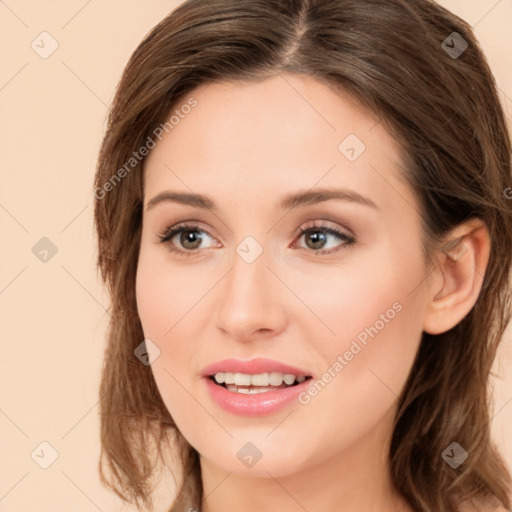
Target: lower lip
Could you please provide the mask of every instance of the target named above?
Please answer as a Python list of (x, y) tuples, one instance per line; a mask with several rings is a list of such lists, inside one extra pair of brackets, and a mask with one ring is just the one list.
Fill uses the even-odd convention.
[(295, 400), (300, 393), (304, 391), (313, 379), (308, 379), (296, 385), (276, 390), (253, 394), (244, 394), (230, 391), (222, 386), (216, 384), (209, 378), (204, 378), (209, 393), (212, 398), (220, 407), (229, 412), (240, 415), (249, 416), (257, 416), (274, 413), (282, 409)]

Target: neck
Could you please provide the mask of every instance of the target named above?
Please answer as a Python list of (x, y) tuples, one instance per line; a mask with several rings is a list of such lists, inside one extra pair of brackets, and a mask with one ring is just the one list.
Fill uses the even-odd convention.
[(385, 510), (391, 512), (411, 512), (410, 508), (394, 487), (390, 478), (388, 465), (389, 433), (390, 429), (376, 429), (349, 447), (314, 465), (309, 465), (283, 476), (273, 476), (271, 470), (265, 472), (267, 476), (247, 476), (224, 470), (215, 465), (209, 460), (201, 457), (201, 472), (204, 492), (200, 512), (224, 512), (228, 510), (244, 510), (244, 512), (262, 512), (279, 510), (281, 512), (362, 512), (381, 512)]

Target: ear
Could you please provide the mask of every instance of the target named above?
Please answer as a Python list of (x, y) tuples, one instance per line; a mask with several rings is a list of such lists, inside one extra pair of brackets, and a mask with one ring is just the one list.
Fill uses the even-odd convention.
[(431, 334), (439, 334), (447, 331), (456, 325), (470, 312), (477, 300), (481, 289), (490, 254), (490, 237), (485, 223), (479, 219), (472, 219), (454, 228), (450, 234), (446, 243), (436, 256), (437, 264), (429, 291), (429, 301), (425, 315), (423, 327), (424, 331)]

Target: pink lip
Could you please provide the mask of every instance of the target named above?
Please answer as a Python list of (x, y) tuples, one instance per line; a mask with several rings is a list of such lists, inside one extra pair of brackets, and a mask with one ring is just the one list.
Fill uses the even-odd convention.
[(264, 358), (256, 358), (247, 361), (236, 359), (228, 359), (220, 361), (208, 366), (201, 371), (201, 376), (208, 377), (218, 372), (257, 374), (268, 372), (280, 372), (286, 374), (292, 374), (297, 377), (302, 376), (313, 376), (311, 372), (297, 368), (275, 360)]
[(216, 384), (210, 376), (216, 373), (221, 372), (255, 374), (270, 372), (278, 372), (292, 374), (296, 376), (314, 376), (309, 372), (274, 360), (263, 358), (257, 358), (247, 361), (230, 359), (217, 362), (203, 369), (201, 374), (211, 398), (223, 409), (234, 414), (246, 416), (256, 416), (274, 413), (282, 409), (297, 399), (298, 395), (302, 392), (313, 382), (314, 378), (308, 379), (294, 386), (279, 389), (256, 394), (242, 394), (230, 391), (224, 387)]
[(282, 409), (294, 401), (298, 401), (297, 396), (307, 388), (313, 381), (313, 379), (308, 379), (294, 386), (256, 394), (242, 394), (230, 391), (214, 382), (211, 378), (206, 377), (202, 379), (204, 381), (211, 398), (222, 408), (227, 411), (234, 414), (246, 416), (257, 416), (274, 413)]

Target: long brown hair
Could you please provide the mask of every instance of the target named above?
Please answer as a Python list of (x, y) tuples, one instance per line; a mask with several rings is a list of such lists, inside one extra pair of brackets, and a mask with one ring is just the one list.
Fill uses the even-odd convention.
[[(102, 481), (127, 501), (151, 508), (151, 477), (164, 458), (163, 443), (171, 434), (177, 461), (173, 466), (179, 494), (171, 510), (180, 511), (201, 504), (202, 488), (198, 454), (182, 437), (160, 397), (150, 368), (134, 357), (134, 349), (144, 340), (135, 300), (135, 279), (141, 232), (144, 158), (125, 165), (154, 136), (155, 128), (166, 122), (171, 110), (185, 103), (196, 86), (221, 80), (256, 81), (283, 72), (308, 75), (354, 99), (361, 108), (377, 116), (402, 145), (406, 179), (416, 193), (420, 204), (426, 262), (431, 265), (440, 240), (454, 227), (473, 216), (484, 220), (491, 238), (491, 254), (480, 296), (469, 314), (451, 330), (437, 336), (424, 333), (419, 350), (399, 403), (389, 455), (389, 466), (394, 484), (415, 511), (456, 512), (462, 501), (498, 503), (511, 509), (511, 477), (490, 438), (490, 396), (487, 385), (496, 350), (510, 317), (511, 293), (509, 283), (512, 253), (512, 202), (505, 191), (511, 191), (511, 141), (494, 79), (470, 25), (431, 0), (188, 0), (153, 28), (131, 56), (117, 88), (99, 158), (95, 180), (95, 225), (98, 237), (98, 266), (112, 299), (100, 393), (102, 453), (99, 465)], [(454, 440), (468, 452), (469, 458), (455, 470), (440, 455)], [(155, 460), (150, 459), (150, 446), (155, 448)]]

